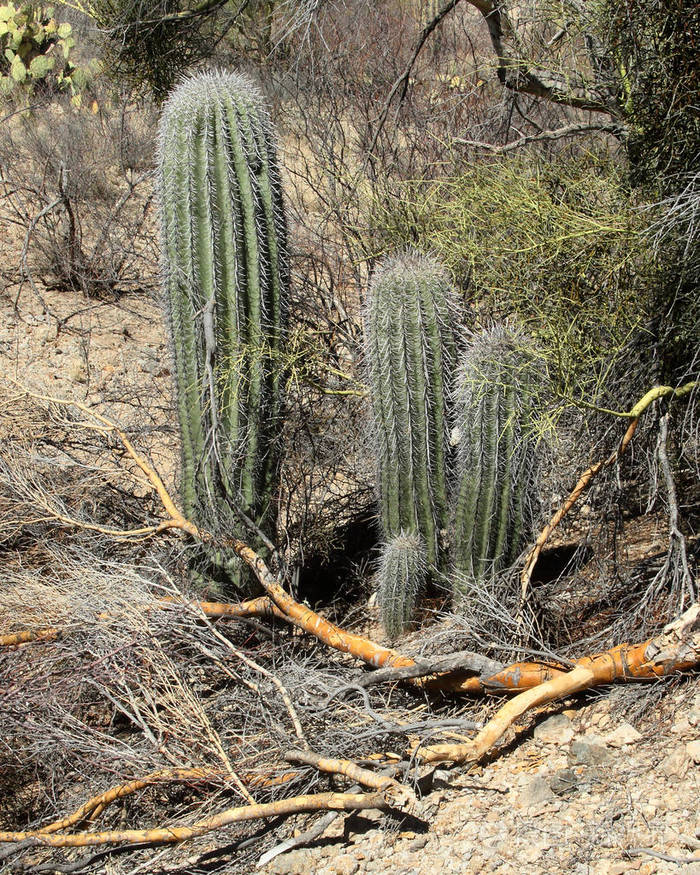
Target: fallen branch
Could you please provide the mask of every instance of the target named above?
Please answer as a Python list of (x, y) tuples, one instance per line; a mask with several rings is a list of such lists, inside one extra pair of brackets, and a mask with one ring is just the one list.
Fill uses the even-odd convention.
[(624, 127), (616, 122), (599, 123), (575, 123), (551, 130), (544, 130), (532, 135), (524, 135), (513, 141), (502, 145), (496, 145), (481, 141), (461, 138), (453, 138), (452, 143), (485, 150), (495, 154), (503, 154), (533, 143), (548, 141), (555, 141), (564, 138), (577, 136), (582, 133), (608, 133), (618, 137), (624, 135)]
[(36, 641), (52, 641), (57, 639), (62, 634), (62, 630), (54, 628), (48, 628), (37, 630), (26, 630), (0, 635), (0, 647), (16, 647), (28, 643)]
[(171, 769), (158, 771), (142, 778), (133, 780), (114, 787), (92, 798), (86, 802), (72, 814), (37, 830), (38, 834), (46, 835), (62, 831), (87, 819), (93, 820), (100, 814), (112, 803), (156, 783), (160, 783), (191, 780), (201, 780), (214, 779), (221, 780), (223, 773), (209, 769), (193, 768), (191, 769)]
[(386, 775), (381, 775), (357, 765), (350, 760), (335, 758), (322, 757), (311, 751), (293, 749), (285, 753), (284, 757), (288, 762), (309, 764), (322, 771), (333, 774), (341, 774), (359, 784), (368, 788), (380, 791), (385, 794), (387, 800), (391, 800), (391, 807), (409, 811), (414, 809), (416, 805), (416, 797), (411, 789)]
[(312, 795), (308, 794), (268, 803), (231, 808), (189, 826), (160, 827), (142, 830), (133, 829), (97, 832), (81, 832), (69, 834), (46, 834), (41, 831), (30, 831), (20, 832), (0, 831), (0, 843), (22, 843), (23, 847), (43, 846), (48, 847), (81, 847), (127, 843), (143, 843), (147, 844), (176, 843), (192, 839), (220, 829), (231, 824), (251, 820), (328, 810), (341, 811), (361, 810), (373, 808), (383, 810), (395, 807), (382, 791), (371, 794), (330, 792)]
[(696, 603), (677, 620), (667, 626), (660, 635), (636, 646), (623, 645), (612, 650), (583, 660), (570, 672), (562, 672), (541, 684), (520, 694), (505, 704), (471, 742), (460, 744), (430, 745), (417, 754), (425, 762), (449, 761), (454, 762), (476, 762), (485, 756), (513, 723), (529, 709), (597, 685), (606, 684), (619, 679), (660, 677), (697, 666), (700, 662), (700, 603)]

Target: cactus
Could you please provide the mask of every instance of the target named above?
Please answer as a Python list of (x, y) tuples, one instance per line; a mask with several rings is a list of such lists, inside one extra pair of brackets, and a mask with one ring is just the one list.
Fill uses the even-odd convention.
[(447, 275), (432, 259), (412, 252), (386, 261), (375, 273), (370, 289), (366, 317), (365, 350), (373, 418), (382, 529), (388, 541), (401, 533), (419, 535), (424, 546), (428, 568), (443, 568), (445, 559), (444, 532), (448, 523), (447, 478), (447, 457), (449, 449), (447, 402), (449, 380), (454, 368), (455, 352), (452, 291)]
[(465, 582), (469, 587), (514, 562), (533, 528), (536, 509), (538, 447), (532, 416), (534, 391), (538, 377), (531, 355), (518, 337), (499, 326), (484, 331), (473, 339), (465, 351), (458, 369), (455, 393), (455, 434), (457, 441), (455, 470), (453, 527), (455, 576), (458, 598), (464, 595)]
[(207, 73), (185, 80), (165, 102), (159, 133), (159, 180), (162, 233), (162, 266), (174, 360), (178, 413), (182, 442), (181, 492), (185, 513), (199, 525), (218, 535), (233, 534), (247, 518), (260, 530), (274, 530), (278, 466), (277, 442), (280, 428), (281, 350), (283, 345), (288, 281), (286, 230), (273, 134), (260, 94), (250, 80), (238, 74)]
[(387, 541), (383, 548), (377, 576), (378, 580), (378, 600), (380, 605), (382, 622), (390, 637), (395, 637), (405, 630), (412, 619), (417, 601), (427, 579), (427, 569), (424, 558), (425, 546), (418, 534), (402, 532)]

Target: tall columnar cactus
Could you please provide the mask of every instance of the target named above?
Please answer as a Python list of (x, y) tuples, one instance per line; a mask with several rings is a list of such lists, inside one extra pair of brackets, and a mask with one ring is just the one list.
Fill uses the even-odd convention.
[(500, 327), (493, 327), (474, 337), (463, 353), (458, 368), (454, 404), (457, 446), (455, 467), (453, 535), (457, 587), (468, 587), (510, 564), (515, 560), (532, 530), (536, 513), (538, 442), (533, 420), (533, 397), (538, 378), (531, 354), (517, 336)]
[(454, 309), (450, 282), (443, 269), (428, 257), (410, 253), (386, 261), (376, 272), (370, 287), (366, 318), (365, 347), (378, 467), (378, 485), (382, 526), (387, 542), (401, 533), (419, 535), (423, 542), (428, 566), (441, 568), (445, 560), (444, 533), (449, 520), (447, 492), (447, 458), (449, 450), (449, 429), (447, 411), (448, 389), (455, 362)]
[(260, 94), (248, 78), (235, 74), (199, 74), (183, 82), (165, 103), (159, 131), (159, 180), (162, 232), (162, 265), (173, 351), (182, 454), (181, 490), (184, 510), (195, 522), (218, 534), (239, 533), (245, 516), (261, 530), (274, 530), (278, 463), (277, 443), (280, 426), (281, 353), (284, 336), (288, 278), (286, 230), (272, 128)]

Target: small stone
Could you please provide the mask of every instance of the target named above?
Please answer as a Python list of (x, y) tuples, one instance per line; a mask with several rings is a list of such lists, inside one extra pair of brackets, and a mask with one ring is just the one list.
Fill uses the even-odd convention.
[(614, 748), (618, 748), (626, 745), (635, 743), (643, 737), (630, 723), (624, 722), (619, 726), (605, 736), (605, 743)]
[(682, 717), (673, 724), (671, 731), (675, 734), (681, 736), (693, 736), (697, 733), (687, 717)]
[(570, 748), (570, 758), (575, 762), (585, 765), (600, 765), (610, 762), (611, 756), (600, 736), (591, 735), (573, 741)]
[(567, 744), (574, 737), (574, 732), (571, 721), (568, 717), (563, 714), (555, 714), (545, 720), (534, 729), (534, 738), (539, 741), (546, 744)]
[(330, 870), (337, 875), (353, 875), (359, 870), (359, 863), (352, 857), (350, 855), (344, 854), (331, 861), (330, 866)]
[(685, 747), (686, 752), (688, 755), (696, 765), (700, 765), (700, 740), (696, 740), (687, 743)]
[(550, 787), (555, 794), (564, 796), (573, 792), (578, 787), (579, 779), (575, 772), (571, 769), (563, 769), (553, 774), (549, 780)]
[(664, 758), (659, 766), (660, 772), (668, 778), (682, 779), (687, 773), (690, 763), (690, 757), (684, 748), (679, 747), (673, 752)]
[(308, 851), (302, 850), (290, 852), (279, 856), (270, 862), (269, 867), (269, 872), (275, 875), (298, 875), (300, 872), (313, 871), (315, 867), (314, 862)]
[(552, 797), (552, 790), (546, 779), (540, 776), (535, 776), (528, 781), (520, 791), (519, 796), (519, 800), (522, 807), (528, 808), (549, 801)]
[(433, 774), (433, 783), (438, 784), (445, 785), (450, 784), (452, 776), (450, 771), (443, 769), (436, 769)]
[(87, 380), (87, 370), (84, 361), (80, 358), (74, 358), (69, 361), (67, 371), (68, 369), (68, 374), (71, 380), (78, 383), (85, 383)]

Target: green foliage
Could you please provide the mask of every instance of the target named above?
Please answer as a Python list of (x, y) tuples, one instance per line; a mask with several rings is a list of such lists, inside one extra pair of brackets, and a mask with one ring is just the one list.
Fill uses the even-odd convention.
[[(537, 512), (538, 435), (533, 416), (534, 400), (541, 378), (532, 353), (520, 337), (500, 327), (493, 327), (473, 337), (460, 358), (455, 389), (455, 429), (456, 451), (453, 524), (455, 580), (476, 583), (512, 564), (532, 533)], [(458, 599), (465, 594), (459, 590), (454, 593)]]
[(281, 354), (284, 340), (288, 290), (286, 231), (273, 132), (259, 92), (247, 78), (236, 74), (202, 74), (184, 81), (165, 103), (159, 134), (159, 181), (161, 204), (163, 269), (174, 357), (179, 419), (182, 439), (182, 494), (185, 513), (206, 529), (223, 537), (239, 530), (246, 517), (260, 530), (274, 533), (278, 479), (278, 442), (281, 426), (280, 393), (282, 377)]
[(603, 18), (608, 29), (607, 40), (616, 62), (621, 80), (626, 114), (633, 127), (628, 146), (634, 182), (648, 184), (666, 194), (677, 175), (696, 170), (700, 156), (700, 113), (698, 107), (700, 88), (700, 66), (697, 61), (700, 45), (700, 5), (689, 0), (606, 0)]
[(99, 66), (94, 60), (86, 67), (79, 67), (74, 63), (72, 55), (75, 44), (71, 25), (66, 22), (60, 22), (54, 17), (53, 8), (26, 3), (20, 6), (8, 3), (0, 8), (0, 93), (9, 94), (20, 87), (31, 93), (39, 85), (55, 90), (70, 91), (73, 103), (80, 107), (82, 91), (92, 75), (98, 70)]
[(626, 192), (623, 176), (611, 162), (589, 156), (585, 160), (561, 158), (547, 162), (525, 157), (495, 160), (472, 166), (463, 174), (434, 181), (408, 182), (397, 188), (394, 199), (375, 203), (371, 211), (375, 248), (390, 249), (416, 240), (429, 247), (452, 271), (464, 289), (476, 319), (498, 321), (514, 315), (544, 356), (555, 393), (569, 399), (616, 400), (606, 396), (609, 368), (634, 333), (642, 329), (650, 315), (650, 279), (653, 275), (652, 253), (643, 234), (645, 220)]
[(385, 261), (375, 273), (369, 291), (366, 319), (365, 354), (374, 425), (382, 527), (387, 538), (403, 533), (419, 533), (425, 544), (427, 560), (430, 566), (441, 567), (444, 560), (443, 534), (448, 520), (447, 483), (447, 458), (449, 450), (448, 393), (455, 360), (453, 292), (447, 275), (437, 263), (427, 257), (411, 253)]
[(424, 558), (425, 545), (420, 537), (415, 533), (402, 532), (390, 539), (383, 547), (377, 576), (378, 580), (378, 598), (382, 622), (388, 635), (393, 638), (407, 630), (413, 617), (418, 599), (425, 585), (428, 571)]
[(273, 49), (271, 32), (275, 2), (245, 2), (241, 4), (222, 3), (218, 0), (97, 0), (76, 0), (77, 7), (93, 19), (105, 36), (104, 53), (110, 75), (137, 94), (149, 93), (159, 103), (165, 99), (184, 73), (212, 56), (224, 41), (241, 43), (239, 54), (243, 63), (248, 63), (254, 58), (263, 64)]

